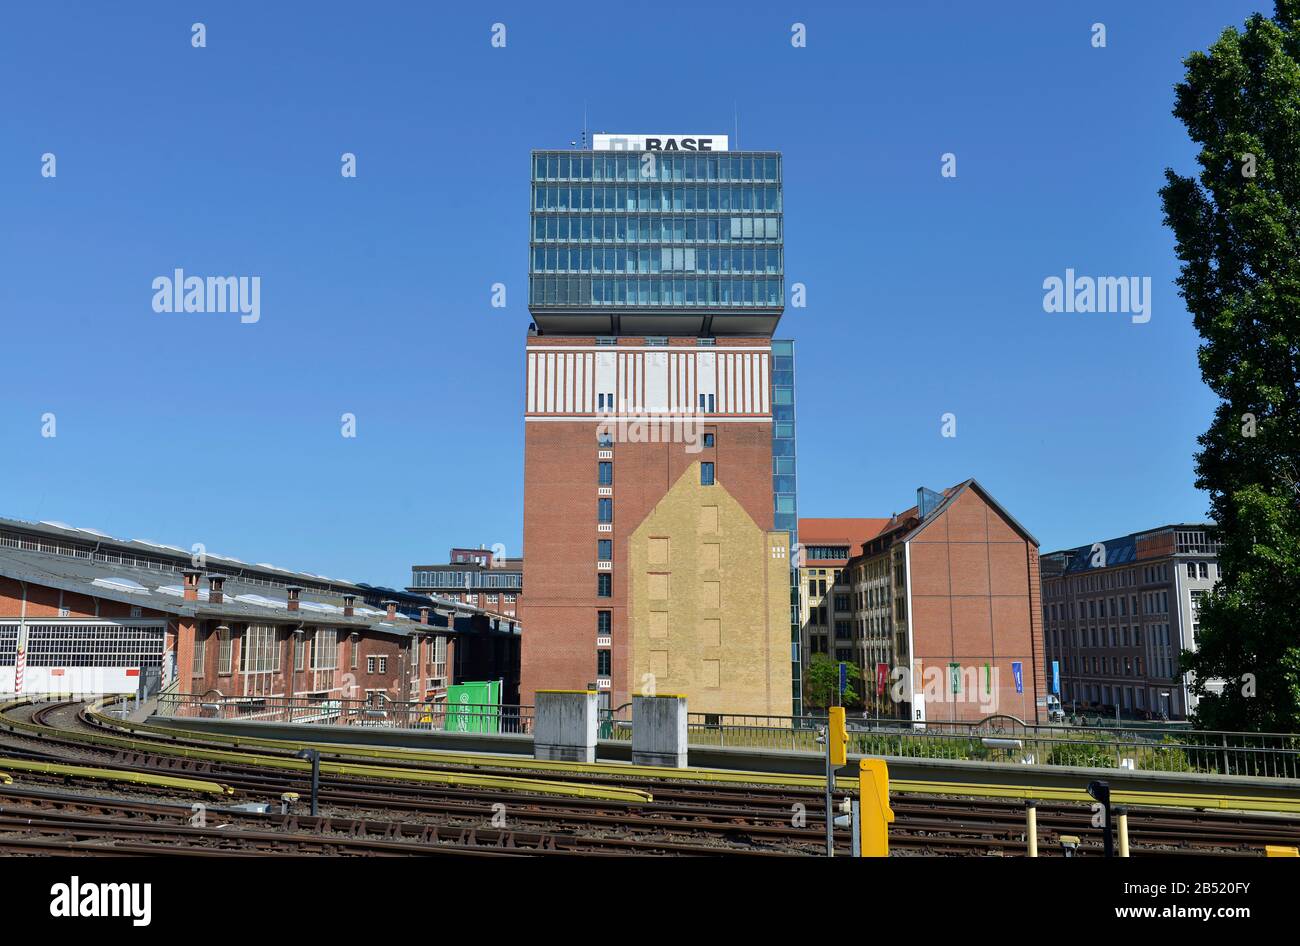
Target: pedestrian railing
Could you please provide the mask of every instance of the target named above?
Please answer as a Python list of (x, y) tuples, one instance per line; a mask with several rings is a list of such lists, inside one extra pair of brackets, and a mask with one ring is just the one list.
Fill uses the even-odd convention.
[[(1300, 778), (1300, 734), (1208, 732), (1177, 727), (1153, 728), (1038, 726), (1025, 724), (1012, 717), (1000, 716), (976, 722), (936, 722), (918, 723), (861, 717), (848, 720), (850, 754), (1075, 766), (1291, 778)], [(689, 714), (687, 735), (692, 745), (820, 751), (817, 731), (826, 725), (826, 716), (787, 717)]]
[(330, 696), (316, 697), (251, 696), (235, 697), (216, 697), (193, 694), (164, 694), (159, 701), (157, 713), (161, 716), (417, 730), (480, 733), (528, 733), (532, 732), (533, 708), (529, 706), (392, 700), (376, 693), (366, 700)]
[[(1300, 734), (1205, 732), (1175, 727), (1082, 727), (1029, 725), (1005, 715), (974, 722), (910, 722), (858, 716), (848, 718), (849, 753), (864, 755), (1074, 766), (1300, 779)], [(395, 729), (497, 734), (531, 734), (535, 710), (530, 706), (394, 701), (376, 693), (366, 699), (335, 697), (212, 697), (195, 694), (163, 693), (159, 698), (157, 714), (165, 716)], [(826, 725), (825, 715), (777, 716), (689, 713), (688, 738), (690, 746), (745, 748), (819, 752), (818, 731)], [(629, 705), (598, 713), (598, 733), (601, 740), (632, 741), (633, 724)]]

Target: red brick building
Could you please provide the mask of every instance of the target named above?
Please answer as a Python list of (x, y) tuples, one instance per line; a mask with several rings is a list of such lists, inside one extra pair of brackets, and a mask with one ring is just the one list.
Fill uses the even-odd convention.
[(114, 538), (60, 524), (0, 520), (0, 692), (132, 692), (141, 675), (156, 674), (162, 686), (181, 692), (240, 697), (361, 697), (378, 692), (393, 700), (440, 699), (451, 683), (466, 679), (502, 679), (507, 693), (517, 692), (518, 626), (461, 606), (404, 593), (210, 555), (190, 556), (179, 548)]
[(521, 696), (527, 704), (537, 689), (581, 688), (595, 682), (612, 707), (629, 702), (628, 587), (628, 539), (693, 464), (708, 464), (709, 473), (763, 531), (773, 522), (772, 421), (769, 399), (769, 338), (722, 339), (617, 337), (530, 337), (528, 347), (524, 519), (525, 572), (529, 591), (526, 604)]
[(1038, 542), (973, 478), (939, 493), (918, 489), (918, 505), (893, 516), (843, 567), (854, 611), (853, 626), (871, 710), (917, 721), (970, 721), (1005, 713), (1030, 722), (1046, 722), (1046, 688), (1040, 594)]

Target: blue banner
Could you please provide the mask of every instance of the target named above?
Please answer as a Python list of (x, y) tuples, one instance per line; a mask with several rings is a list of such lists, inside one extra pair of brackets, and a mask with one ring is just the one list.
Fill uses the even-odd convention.
[(1052, 685), (1051, 692), (1059, 695), (1060, 689), (1060, 682), (1059, 661), (1053, 659), (1052, 664)]
[(839, 691), (842, 696), (847, 688), (848, 677), (847, 670), (847, 664), (844, 662), (839, 662)]
[(1023, 667), (1022, 662), (1012, 662), (1012, 667), (1016, 690), (1018, 694), (1023, 693)]

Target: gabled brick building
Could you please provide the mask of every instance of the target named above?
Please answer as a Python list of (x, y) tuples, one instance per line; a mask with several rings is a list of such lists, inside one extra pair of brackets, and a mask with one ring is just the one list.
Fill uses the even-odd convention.
[(843, 573), (854, 609), (854, 627), (871, 712), (918, 721), (975, 721), (994, 714), (1010, 714), (1031, 723), (1047, 721), (1037, 542), (977, 481), (971, 479), (941, 492), (919, 489), (917, 505), (890, 518), (845, 564)]

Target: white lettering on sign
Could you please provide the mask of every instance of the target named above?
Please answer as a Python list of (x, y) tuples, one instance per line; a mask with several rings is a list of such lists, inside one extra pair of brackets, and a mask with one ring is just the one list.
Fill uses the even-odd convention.
[(728, 136), (721, 135), (635, 135), (593, 134), (593, 151), (683, 151), (716, 152), (729, 150)]

